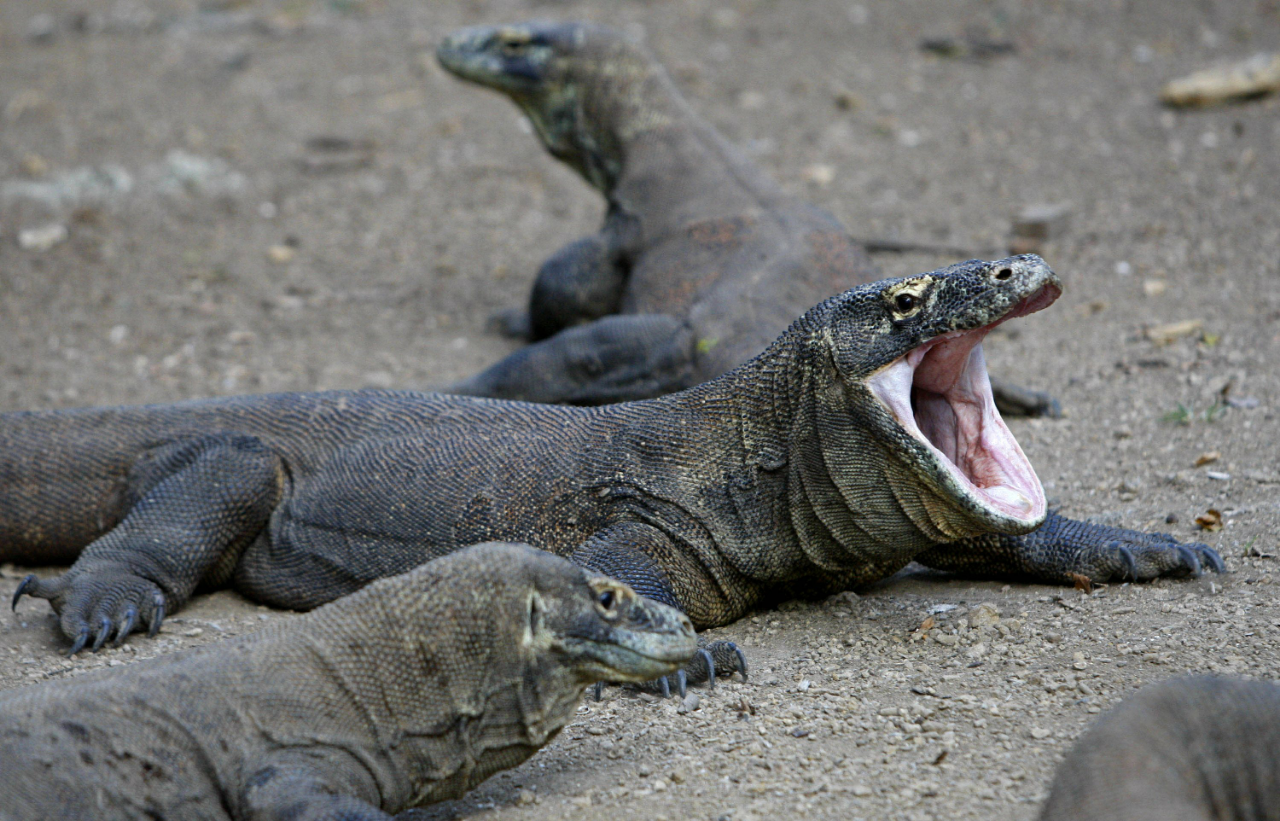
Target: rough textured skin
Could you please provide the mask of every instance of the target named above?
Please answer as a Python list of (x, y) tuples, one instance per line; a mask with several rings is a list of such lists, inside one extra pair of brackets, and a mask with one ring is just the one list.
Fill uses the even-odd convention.
[[(1040, 258), (1029, 256), (989, 263), (975, 260), (928, 274), (874, 283), (831, 298), (811, 309), (760, 356), (719, 379), (658, 399), (588, 408), (391, 391), (264, 395), (148, 406), (0, 415), (0, 561), (36, 564), (74, 561), (68, 572), (54, 579), (27, 578), (17, 591), (50, 600), (74, 649), (104, 643), (181, 606), (198, 586), (230, 584), (255, 601), (297, 609), (311, 608), (466, 545), (487, 540), (524, 541), (626, 582), (641, 594), (681, 608), (699, 628), (726, 624), (763, 601), (828, 593), (890, 575), (912, 560), (971, 574), (1069, 583), (1078, 572), (1099, 580), (1199, 572), (1202, 562), (1220, 571), (1222, 561), (1207, 547), (1044, 515), (1042, 490), (1028, 464), (1024, 492), (1041, 500), (1015, 517), (978, 500), (919, 438), (913, 438), (869, 386), (895, 362), (1054, 300), (1061, 286)], [(1006, 430), (996, 414), (984, 424)]]
[[(659, 63), (646, 51), (614, 29), (582, 23), (529, 23), (469, 28), (450, 34), (437, 49), (441, 64), (459, 77), (504, 92), (526, 113), (549, 152), (576, 170), (607, 198), (607, 215), (600, 232), (565, 246), (541, 266), (526, 312), (507, 317), (508, 331), (536, 341), (471, 379), (445, 389), (451, 392), (528, 401), (597, 404), (653, 397), (710, 380), (760, 353), (802, 312), (823, 298), (879, 277), (866, 252), (829, 213), (788, 195), (690, 108)], [(996, 385), (997, 396), (1005, 413), (1058, 414), (1057, 402), (1043, 394)]]
[(98, 818), (267, 819), (387, 819), (400, 810), (461, 795), (495, 772), (515, 766), (548, 742), (572, 719), (585, 686), (603, 679), (641, 681), (671, 672), (694, 652), (695, 634), (687, 618), (669, 607), (642, 599), (625, 586), (526, 545), (496, 543), (473, 546), (366, 589), (298, 620), (227, 642), (59, 682), (32, 686), (0, 695), (0, 819)]
[(1280, 686), (1269, 682), (1243, 681), (1203, 676), (1171, 680), (1145, 689), (1122, 702), (1081, 737), (1059, 769), (1040, 821), (1276, 821), (1280, 818)]

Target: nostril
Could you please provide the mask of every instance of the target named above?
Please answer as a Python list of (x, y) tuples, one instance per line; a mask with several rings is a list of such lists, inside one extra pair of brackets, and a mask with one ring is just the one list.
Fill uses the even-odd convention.
[(1012, 277), (1013, 273), (1012, 269), (1008, 267), (1005, 267), (998, 270), (995, 274), (995, 279), (1002, 281), (1008, 280)]

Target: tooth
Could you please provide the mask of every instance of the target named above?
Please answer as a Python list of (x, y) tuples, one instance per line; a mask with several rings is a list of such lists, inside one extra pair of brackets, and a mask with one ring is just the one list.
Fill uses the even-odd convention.
[(1026, 495), (1015, 489), (1007, 486), (994, 486), (986, 489), (987, 494), (1005, 504), (1028, 513), (1032, 508), (1032, 502)]

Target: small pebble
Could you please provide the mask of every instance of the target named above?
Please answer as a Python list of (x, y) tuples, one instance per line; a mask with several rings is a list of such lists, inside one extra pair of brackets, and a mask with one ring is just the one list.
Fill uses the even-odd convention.
[(20, 230), (18, 234), (18, 244), (21, 249), (42, 252), (47, 251), (66, 240), (69, 235), (66, 226), (59, 222), (33, 228)]

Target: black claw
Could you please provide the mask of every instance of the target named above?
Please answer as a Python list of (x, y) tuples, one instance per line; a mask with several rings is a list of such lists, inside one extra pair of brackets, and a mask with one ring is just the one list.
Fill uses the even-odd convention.
[(1200, 563), (1194, 552), (1184, 545), (1178, 545), (1177, 550), (1182, 561), (1191, 571), (1193, 577), (1198, 577), (1202, 574)]
[(680, 669), (676, 671), (677, 692), (682, 699), (686, 696), (687, 690), (687, 676), (684, 669)]
[(704, 659), (707, 666), (708, 678), (708, 689), (714, 689), (716, 684), (716, 671), (712, 655), (705, 649), (700, 649), (697, 654)]
[(659, 680), (661, 688), (662, 696), (665, 699), (670, 697), (670, 688), (668, 678), (667, 676), (662, 676)]
[(741, 674), (744, 682), (748, 680), (748, 667), (745, 653), (735, 645), (733, 649), (736, 655), (739, 666), (739, 671)]
[(108, 618), (104, 616), (99, 619), (99, 629), (97, 634), (91, 647), (91, 651), (95, 653), (99, 652), (101, 648), (111, 633), (112, 629), (112, 621)]
[(90, 629), (87, 624), (82, 626), (68, 653), (68, 657), (74, 657), (79, 651), (83, 649), (88, 640), (90, 633)]
[(598, 682), (593, 686), (594, 696), (594, 700), (599, 703), (602, 699), (604, 686), (604, 682)]
[(1220, 574), (1226, 572), (1225, 564), (1219, 554), (1211, 548), (1204, 546), (1201, 551), (1211, 570), (1216, 573)]
[(16, 612), (16, 607), (22, 595), (26, 594), (28, 589), (34, 587), (38, 581), (34, 574), (28, 574), (22, 581), (17, 588), (13, 596), (11, 606), (12, 610)]
[(113, 644), (114, 648), (120, 646), (133, 628), (137, 619), (138, 612), (135, 607), (130, 606), (125, 612), (119, 625)]
[(1137, 562), (1131, 550), (1125, 546), (1113, 542), (1112, 544), (1118, 551), (1125, 565), (1126, 570), (1125, 575), (1121, 576), (1122, 580), (1126, 577), (1134, 582), (1138, 581)]
[(149, 638), (154, 637), (159, 631), (165, 615), (165, 608), (163, 600), (158, 600), (155, 605), (155, 610), (149, 626), (148, 633)]

